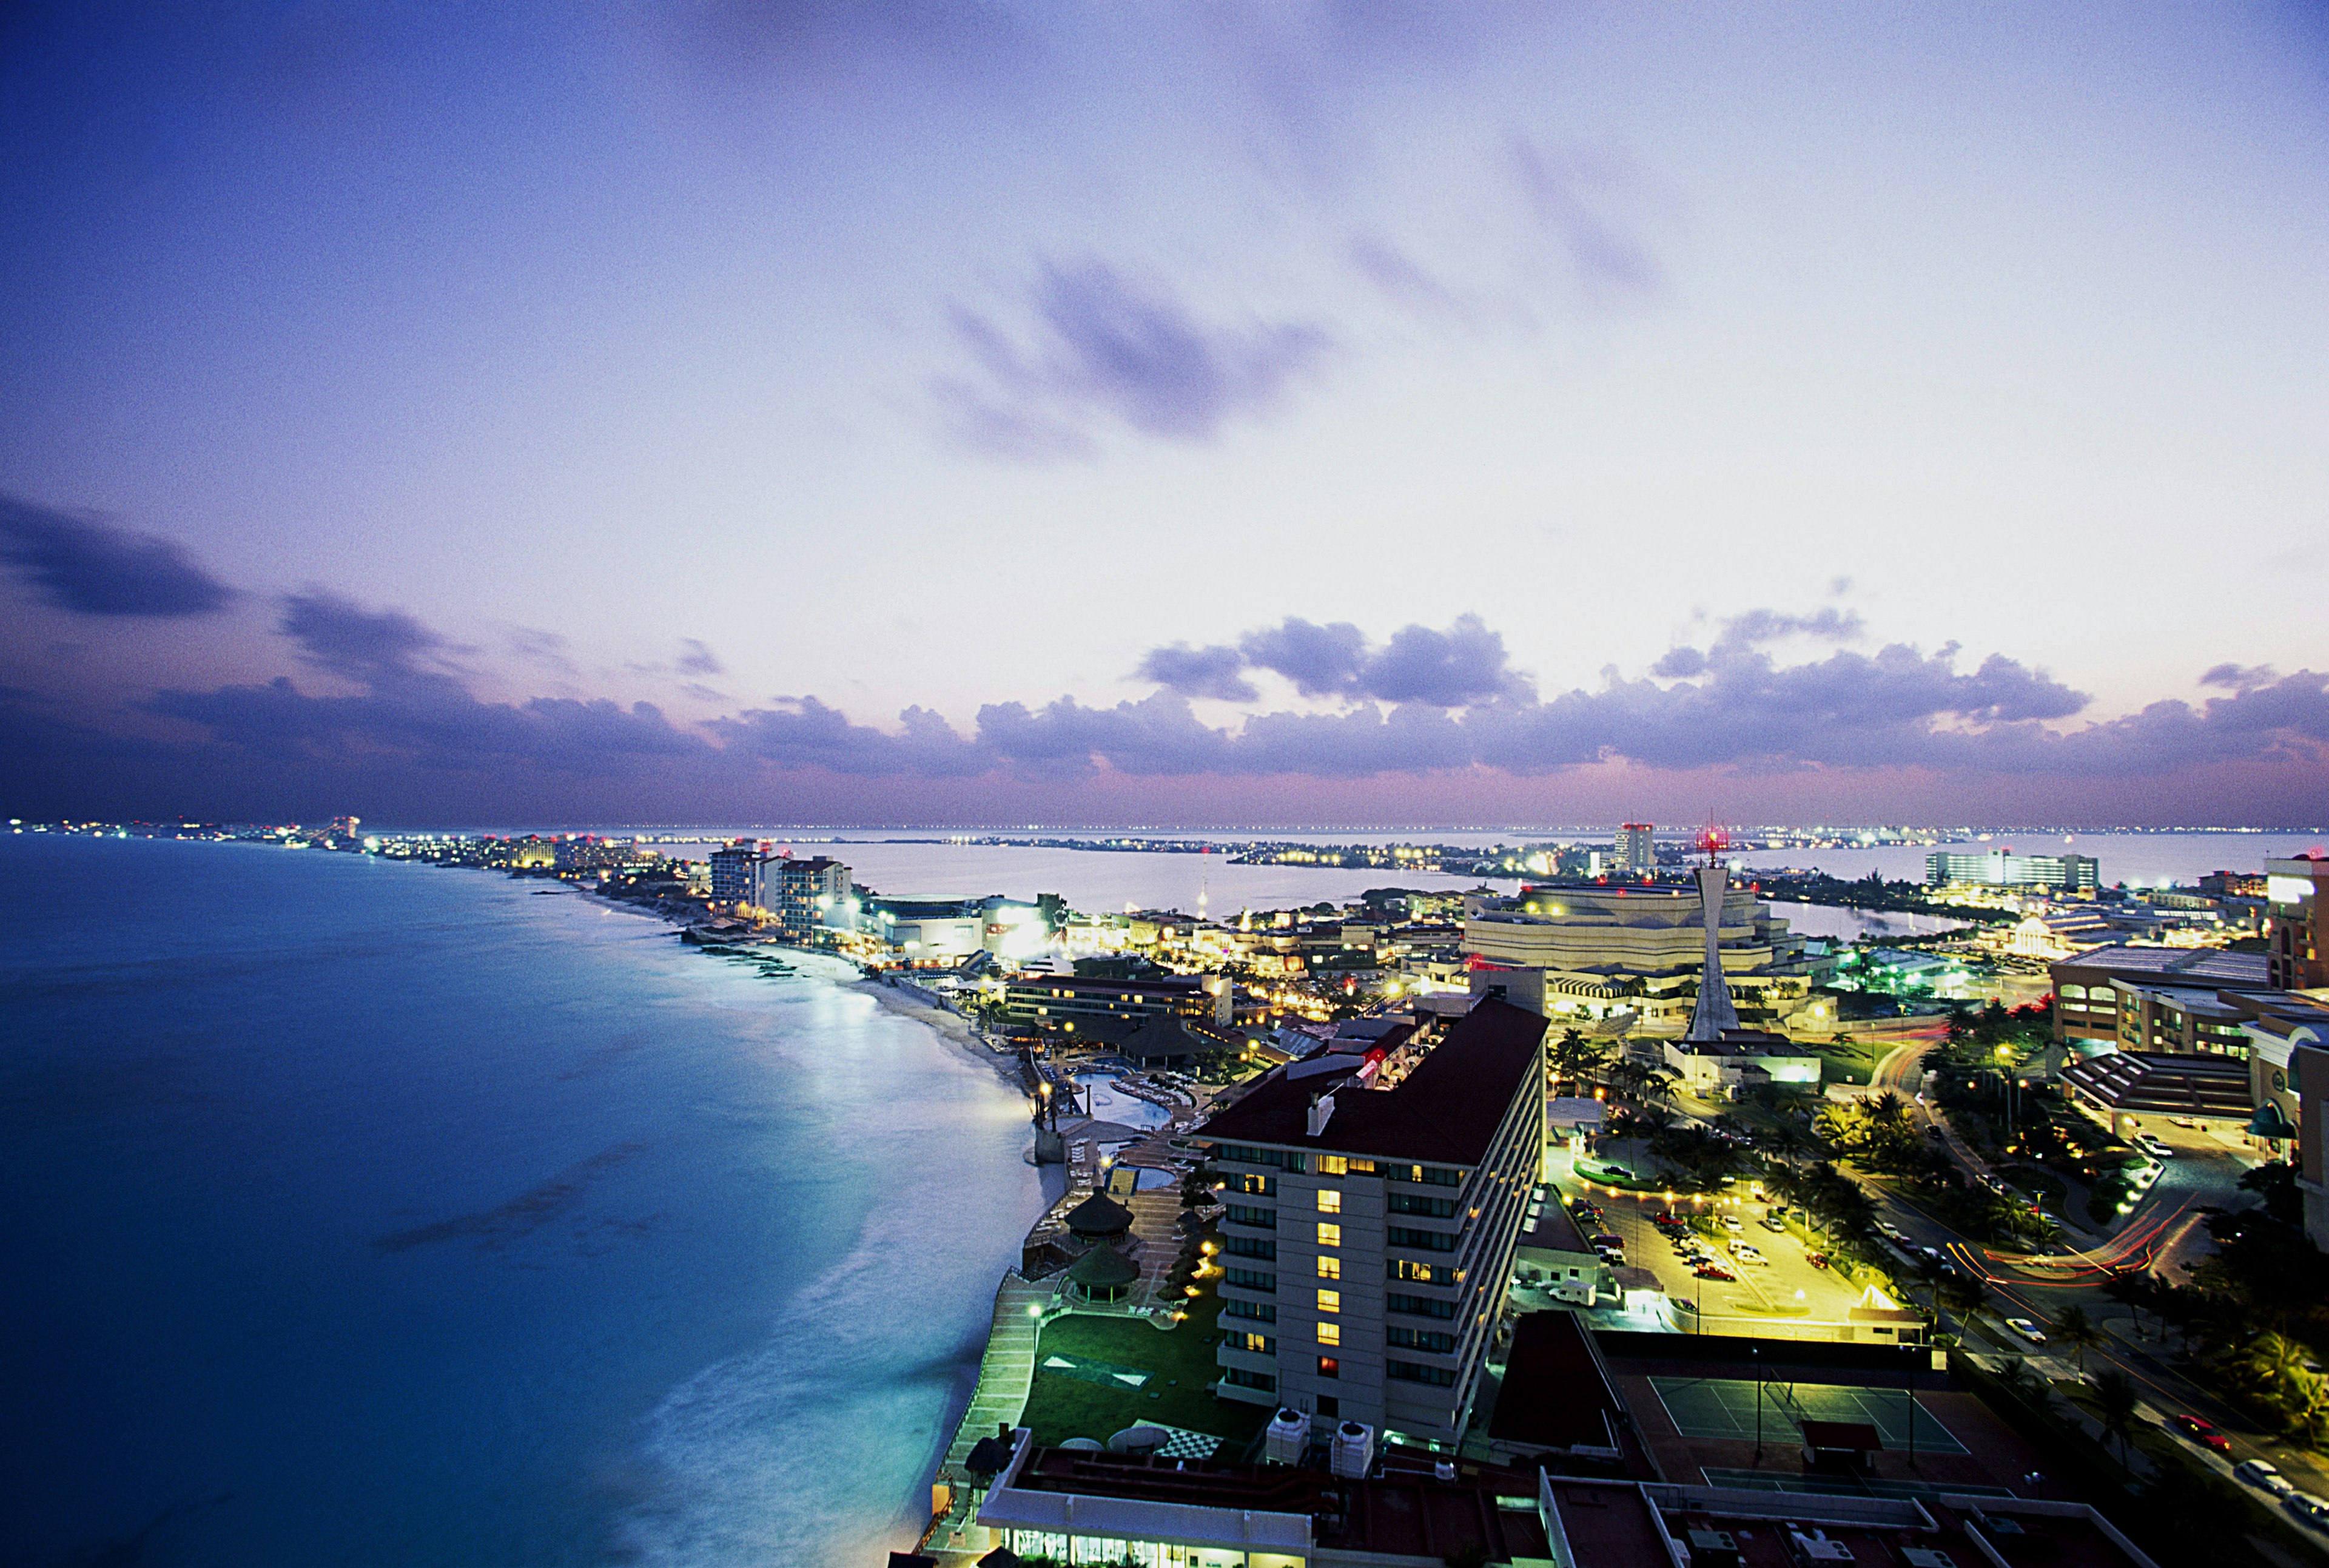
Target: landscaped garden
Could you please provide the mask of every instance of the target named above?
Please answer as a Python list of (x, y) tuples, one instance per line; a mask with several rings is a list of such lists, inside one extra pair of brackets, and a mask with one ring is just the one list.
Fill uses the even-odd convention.
[(1217, 1399), (1209, 1389), (1221, 1374), (1215, 1361), (1220, 1300), (1207, 1280), (1200, 1297), (1190, 1299), (1186, 1319), (1169, 1331), (1161, 1331), (1142, 1318), (1075, 1314), (1053, 1319), (1041, 1330), (1033, 1384), (1022, 1423), (1032, 1429), (1039, 1443), (1051, 1446), (1072, 1437), (1104, 1440), (1128, 1427), (1146, 1422), (1221, 1436), (1234, 1449), (1242, 1449), (1268, 1417), (1269, 1406)]

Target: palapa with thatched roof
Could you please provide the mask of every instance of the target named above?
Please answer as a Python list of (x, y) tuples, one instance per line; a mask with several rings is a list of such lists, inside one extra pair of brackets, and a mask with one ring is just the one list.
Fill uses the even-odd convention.
[(1141, 1278), (1140, 1270), (1104, 1242), (1093, 1247), (1066, 1270), (1071, 1287), (1088, 1300), (1112, 1302), (1121, 1299)]

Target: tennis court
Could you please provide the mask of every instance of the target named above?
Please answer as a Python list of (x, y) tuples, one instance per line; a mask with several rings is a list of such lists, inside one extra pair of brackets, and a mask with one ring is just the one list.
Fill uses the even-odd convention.
[[(1775, 1378), (1760, 1384), (1761, 1431), (1765, 1441), (1800, 1440), (1802, 1422), (1863, 1422), (1875, 1428), (1886, 1450), (1961, 1456), (1968, 1451), (1921, 1403), (1914, 1407), (1914, 1441), (1911, 1445), (1909, 1395), (1905, 1389), (1790, 1383)], [(1759, 1384), (1755, 1381), (1662, 1376), (1648, 1379), (1678, 1431), (1686, 1438), (1754, 1440), (1757, 1432)]]

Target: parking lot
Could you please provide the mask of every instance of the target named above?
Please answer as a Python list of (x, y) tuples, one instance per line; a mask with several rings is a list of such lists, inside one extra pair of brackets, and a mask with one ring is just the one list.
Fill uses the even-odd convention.
[[(1787, 1231), (1773, 1231), (1760, 1222), (1771, 1210), (1743, 1185), (1739, 1198), (1693, 1197), (1686, 1195), (1638, 1195), (1573, 1179), (1558, 1184), (1568, 1197), (1586, 1194), (1603, 1210), (1603, 1223), (1584, 1228), (1614, 1233), (1623, 1240), (1626, 1263), (1652, 1270), (1676, 1311), (1678, 1325), (1695, 1316), (1708, 1332), (1785, 1334), (1789, 1324), (1843, 1322), (1860, 1293), (1835, 1274), (1806, 1261), (1812, 1249)], [(1734, 1280), (1702, 1278), (1654, 1221), (1670, 1213), (1685, 1221), (1701, 1216), (1738, 1222), (1735, 1232), (1724, 1224), (1722, 1238), (1698, 1235), (1693, 1239), (1722, 1259), (1737, 1277)], [(1756, 1250), (1763, 1261), (1748, 1262), (1734, 1251), (1741, 1242)]]

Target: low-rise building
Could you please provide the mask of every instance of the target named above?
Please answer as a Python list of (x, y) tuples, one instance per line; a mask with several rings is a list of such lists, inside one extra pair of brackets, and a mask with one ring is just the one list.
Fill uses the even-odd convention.
[(2116, 1045), (2121, 1044), (2121, 997), (2114, 982), (2126, 980), (2131, 987), (2170, 987), (2216, 992), (2274, 990), (2265, 955), (2162, 947), (2114, 946), (2093, 949), (2053, 963), (2048, 968), (2055, 996), (2053, 1032), (2057, 1043), (2098, 1042)]
[(1131, 1024), (1152, 1018), (1179, 1016), (1226, 1028), (1233, 1023), (1231, 985), (1224, 977), (1150, 976), (1136, 979), (1091, 978), (1042, 973), (1021, 973), (1007, 979), (1003, 987), (1004, 1013), (1010, 1021), (1040, 1028), (1058, 1028), (1100, 1020)]
[[(1628, 1012), (1648, 1031), (1679, 1030), (1688, 1024), (1703, 965), (1705, 904), (1697, 888), (1664, 884), (1551, 883), (1524, 887), (1517, 896), (1469, 898), (1462, 938), (1476, 995), (1500, 985), (1508, 999), (1561, 1017), (1604, 1018)], [(1795, 1011), (1810, 991), (1804, 940), (1747, 886), (1732, 886), (1722, 892), (1716, 939), (1722, 972), (1741, 1017), (1770, 1024)]]

